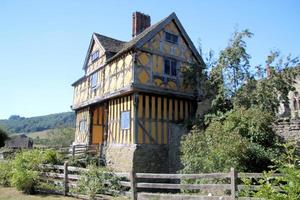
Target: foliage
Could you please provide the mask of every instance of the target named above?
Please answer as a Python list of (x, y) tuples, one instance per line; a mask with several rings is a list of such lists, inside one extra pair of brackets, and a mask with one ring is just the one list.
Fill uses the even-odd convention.
[[(249, 79), (246, 84), (245, 84), (237, 91), (236, 95), (233, 99), (233, 104), (236, 106), (242, 106), (248, 108), (252, 106), (257, 106), (261, 109), (269, 112), (276, 116), (281, 101), (284, 105), (288, 106), (289, 101), (288, 96), (289, 91), (293, 91), (295, 89), (293, 85), (295, 80), (295, 76), (300, 73), (299, 62), (298, 57), (292, 58), (289, 55), (285, 58), (279, 58), (280, 54), (279, 52), (271, 52), (266, 61), (268, 68), (268, 77), (260, 80), (256, 80), (253, 78)], [(261, 76), (261, 71), (263, 71), (262, 67), (257, 67), (258, 69), (256, 76)]]
[(233, 96), (240, 86), (242, 84), (249, 79), (250, 75), (249, 69), (250, 67), (249, 60), (251, 57), (247, 52), (247, 47), (246, 43), (244, 39), (246, 38), (250, 38), (254, 35), (247, 29), (240, 32), (235, 31), (232, 38), (230, 39), (229, 44), (225, 49), (220, 52), (220, 55), (217, 63), (217, 67), (220, 67), (222, 71), (222, 75), (224, 78), (224, 88), (225, 96)]
[(250, 61), (251, 57), (247, 50), (246, 38), (250, 38), (254, 35), (246, 29), (240, 32), (236, 31), (231, 38), (227, 47), (221, 51), (218, 59), (206, 59), (209, 66), (209, 74), (206, 82), (207, 86), (208, 94), (205, 98), (212, 99), (211, 108), (210, 112), (200, 118), (195, 120), (196, 124), (188, 136), (184, 137), (181, 148), (182, 152), (182, 160), (185, 172), (192, 173), (215, 171), (227, 171), (232, 167), (250, 172), (258, 172), (268, 169), (268, 166), (272, 164), (272, 159), (280, 154), (280, 149), (276, 144), (279, 140), (272, 129), (272, 124), (274, 121), (280, 103), (288, 104), (288, 92), (294, 90), (293, 84), (295, 76), (300, 70), (300, 64), (298, 58), (292, 58), (290, 55), (285, 58), (281, 57), (278, 51), (272, 52), (267, 58), (266, 64), (269, 77), (262, 76), (266, 71), (262, 66), (251, 66)]
[(240, 155), (244, 150), (244, 146), (248, 145), (246, 140), (232, 132), (222, 132), (222, 123), (218, 122), (212, 122), (208, 128), (204, 131), (199, 130), (197, 127), (194, 127), (188, 135), (184, 136), (181, 147), (182, 153), (181, 161), (184, 166), (183, 172), (186, 173), (214, 172), (227, 171), (232, 167), (235, 167), (240, 170), (244, 170), (240, 163)]
[[(264, 174), (263, 179), (259, 181), (260, 186), (261, 185), (260, 189), (256, 192), (250, 190), (251, 180), (249, 179), (243, 179), (244, 183), (248, 186), (244, 191), (242, 191), (241, 195), (252, 195), (256, 197), (272, 200), (296, 200), (300, 199), (300, 160), (299, 155), (295, 153), (296, 147), (295, 143), (287, 142), (289, 143), (283, 144), (285, 151), (278, 160), (274, 161), (276, 165), (276, 169)], [(273, 178), (272, 177), (274, 173), (280, 173), (281, 176)]]
[(8, 162), (1, 162), (0, 160), (0, 185), (3, 186), (10, 186), (10, 180), (12, 175), (11, 170), (11, 162), (7, 161)]
[(98, 163), (99, 158), (98, 158), (95, 156), (94, 156), (87, 154), (83, 154), (83, 155), (73, 157), (75, 158), (70, 158), (69, 161), (69, 165), (73, 166), (86, 168), (87, 167), (90, 165), (97, 165)]
[(0, 126), (2, 126), (6, 128), (9, 132), (14, 133), (26, 133), (40, 131), (56, 128), (61, 127), (74, 127), (75, 123), (75, 116), (74, 112), (67, 112), (63, 113), (53, 114), (42, 116), (28, 118), (17, 116), (16, 115), (12, 116), (7, 120), (0, 120)]
[(43, 151), (39, 150), (26, 150), (28, 151), (23, 151), (17, 154), (14, 160), (12, 160), (12, 171), (11, 184), (19, 190), (21, 190), (26, 193), (30, 194), (34, 192), (36, 188), (39, 183), (38, 176), (38, 169), (40, 168), (40, 164), (44, 164), (48, 163), (55, 164), (61, 163), (59, 156), (55, 151), (51, 150), (47, 150)]
[(226, 173), (231, 167), (235, 167), (238, 170), (243, 171), (256, 172), (264, 170), (271, 164), (272, 164), (271, 159), (277, 155), (277, 149), (275, 144), (277, 141), (274, 132), (269, 126), (273, 121), (274, 118), (268, 113), (262, 111), (257, 108), (253, 108), (247, 109), (243, 108), (239, 108), (226, 113), (223, 117), (217, 118), (211, 121), (205, 130), (200, 130), (199, 127), (195, 126), (188, 135), (184, 137), (181, 145), (183, 170), (186, 173), (215, 172), (225, 171)]
[(5, 144), (5, 140), (8, 139), (8, 135), (6, 131), (0, 127), (0, 147), (3, 147)]
[(71, 145), (74, 140), (75, 133), (75, 129), (70, 127), (65, 127), (67, 128), (60, 128), (49, 130), (47, 133), (47, 137), (43, 138), (40, 138), (38, 137), (34, 139), (34, 144), (37, 145), (41, 145), (49, 147), (58, 148), (67, 147)]
[(88, 195), (89, 199), (95, 199), (97, 192), (99, 195), (99, 193), (103, 194), (103, 193), (108, 191), (109, 190), (119, 190), (121, 187), (119, 183), (119, 178), (105, 168), (100, 168), (93, 165), (88, 166), (88, 170), (84, 172), (78, 182), (78, 191), (80, 192)]

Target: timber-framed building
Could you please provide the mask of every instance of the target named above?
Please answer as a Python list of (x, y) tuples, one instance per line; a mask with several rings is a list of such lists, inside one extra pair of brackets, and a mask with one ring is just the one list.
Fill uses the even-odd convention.
[(202, 68), (204, 64), (202, 59), (177, 17), (175, 12), (153, 25), (150, 24), (150, 16), (135, 11), (132, 22), (132, 40), (128, 42), (118, 40), (95, 33), (92, 36), (83, 66), (84, 76), (73, 83), (74, 93), (72, 108), (76, 113), (76, 128), (74, 145), (79, 144), (91, 145), (96, 144), (104, 147), (104, 155), (107, 165), (119, 171), (129, 171), (134, 167), (136, 171), (145, 172), (169, 172), (176, 163), (176, 157), (178, 153), (179, 140), (184, 131), (180, 123), (192, 119), (196, 110), (198, 91), (194, 85), (183, 85), (183, 76), (181, 71), (182, 67)]

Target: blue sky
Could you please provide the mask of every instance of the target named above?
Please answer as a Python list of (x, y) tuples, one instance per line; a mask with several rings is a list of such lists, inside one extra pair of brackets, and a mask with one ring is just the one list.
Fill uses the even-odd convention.
[(83, 75), (82, 66), (92, 32), (96, 32), (122, 40), (131, 40), (131, 19), (133, 11), (140, 11), (150, 15), (153, 23), (167, 16), (172, 12), (176, 13), (195, 45), (200, 38), (204, 50), (212, 49), (217, 52), (226, 46), (235, 27), (242, 29), (247, 28), (254, 33), (254, 37), (248, 41), (249, 52), (252, 56), (252, 64), (263, 64), (266, 56), (270, 50), (279, 49), (284, 55), (291, 53), (296, 56), (300, 55), (300, 1), (294, 0), (272, 0), (268, 1), (256, 0), (248, 1), (238, 0), (226, 1), (220, 0), (194, 1), (190, 0), (180, 1), (169, 0), (161, 1), (124, 0), (120, 1), (114, 0), (106, 1), (94, 0), (51, 0), (47, 1), (33, 0), (20, 1), (12, 0), (0, 0), (0, 119), (6, 118), (15, 113), (26, 117), (69, 111), (73, 95), (73, 89), (70, 84)]

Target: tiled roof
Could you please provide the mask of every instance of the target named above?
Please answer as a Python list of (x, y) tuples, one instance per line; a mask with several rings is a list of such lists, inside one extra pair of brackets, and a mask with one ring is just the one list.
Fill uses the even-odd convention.
[(166, 18), (154, 24), (147, 28), (146, 29), (131, 40), (123, 44), (123, 48), (115, 55), (109, 59), (109, 61), (112, 60), (122, 54), (133, 48), (135, 48), (135, 45), (147, 35), (154, 31), (160, 24), (168, 18), (167, 16)]
[(95, 35), (105, 50), (105, 51), (110, 52), (116, 53), (120, 51), (123, 47), (126, 42), (122, 41), (112, 38), (102, 35), (101, 35), (97, 33), (95, 33)]
[[(158, 22), (147, 28), (131, 40), (127, 42), (122, 41), (105, 36), (95, 33), (94, 34), (97, 38), (103, 47), (107, 52), (111, 53), (107, 61), (105, 62), (109, 63), (110, 62), (121, 55), (133, 49), (138, 48), (145, 42), (153, 37), (155, 33), (156, 33), (168, 23), (172, 20), (175, 20), (176, 24), (178, 25), (180, 30), (184, 36), (187, 41), (188, 45), (191, 49), (195, 56), (197, 57), (198, 61), (204, 65), (204, 63), (201, 57), (188, 36), (178, 19), (175, 13), (171, 13), (170, 15)], [(83, 66), (84, 70), (87, 65), (88, 56), (87, 55), (84, 66), (84, 68)]]

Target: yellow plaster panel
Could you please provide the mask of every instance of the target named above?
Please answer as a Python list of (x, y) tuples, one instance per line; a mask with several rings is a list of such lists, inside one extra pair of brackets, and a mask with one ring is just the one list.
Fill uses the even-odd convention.
[(127, 57), (126, 55), (125, 61), (125, 65), (126, 67), (130, 65), (131, 65), (132, 59), (132, 55), (128, 55)]
[(163, 50), (164, 53), (169, 54), (170, 52), (170, 44), (166, 43), (164, 43)]
[(125, 86), (132, 82), (132, 74), (131, 70), (129, 71), (127, 71), (124, 76), (124, 86)]
[(143, 70), (139, 73), (138, 78), (139, 80), (142, 84), (146, 84), (149, 80), (150, 78), (147, 72)]
[(161, 87), (163, 83), (161, 79), (154, 79), (154, 82), (156, 86)]
[(121, 89), (119, 88), (123, 87), (123, 77), (120, 73), (117, 77), (116, 89)]
[(148, 66), (147, 65), (149, 61), (148, 55), (146, 53), (142, 53), (139, 55), (139, 59), (140, 63), (144, 66)]
[(168, 88), (173, 89), (177, 89), (176, 83), (173, 81), (169, 81), (168, 84)]

